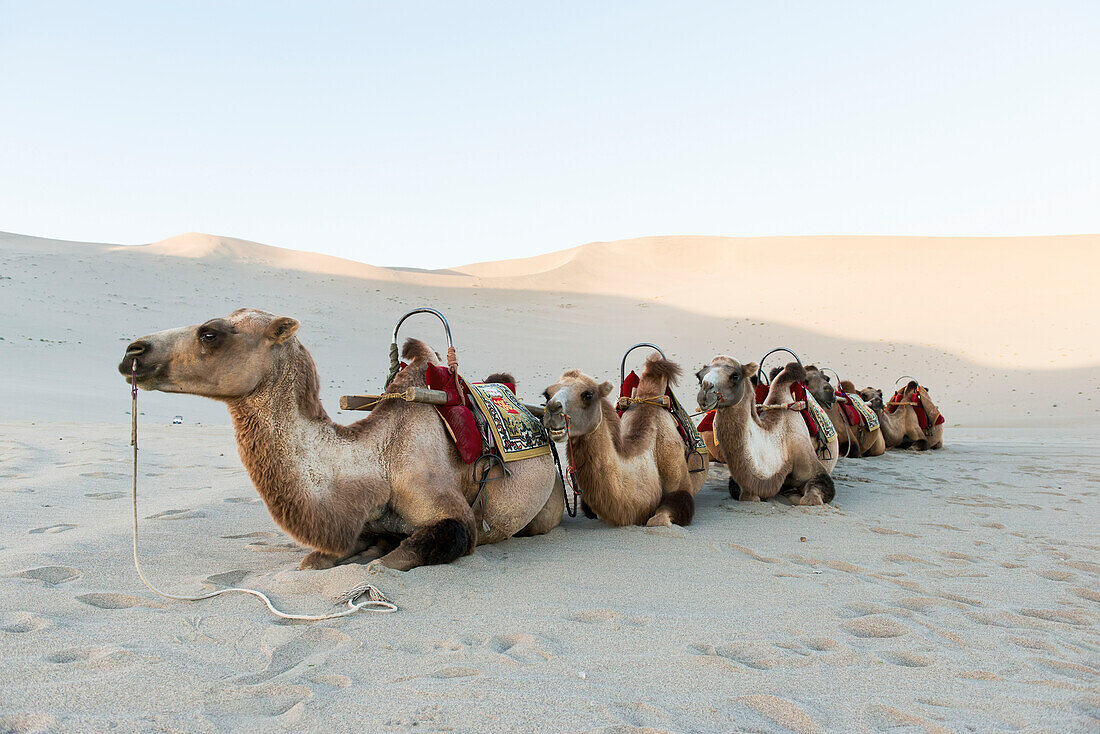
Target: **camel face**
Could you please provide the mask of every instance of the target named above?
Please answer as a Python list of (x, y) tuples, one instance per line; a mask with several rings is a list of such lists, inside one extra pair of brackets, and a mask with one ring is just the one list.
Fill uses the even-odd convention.
[(602, 400), (612, 391), (612, 384), (607, 381), (600, 383), (577, 370), (570, 370), (562, 375), (558, 382), (548, 387), (544, 392), (547, 403), (543, 419), (544, 426), (548, 429), (551, 439), (557, 442), (565, 441), (567, 432), (570, 438), (579, 438), (596, 430), (602, 421)]
[(806, 387), (821, 406), (828, 410), (834, 405), (836, 401), (835, 390), (831, 383), (830, 378), (819, 370), (812, 366), (807, 366), (806, 371), (807, 376)]
[(882, 390), (870, 387), (858, 391), (861, 397), (876, 413), (884, 411), (885, 404)]
[(216, 318), (200, 324), (157, 332), (132, 342), (118, 368), (128, 382), (136, 359), (136, 382), (140, 389), (192, 394), (219, 399), (231, 399), (250, 394), (274, 371), (278, 355), (293, 338), (298, 326), (296, 320), (253, 309), (241, 309), (224, 318)]
[(738, 404), (748, 395), (753, 395), (751, 379), (757, 373), (758, 367), (754, 362), (744, 365), (727, 356), (719, 355), (695, 374), (701, 385), (697, 396), (699, 408), (707, 411)]

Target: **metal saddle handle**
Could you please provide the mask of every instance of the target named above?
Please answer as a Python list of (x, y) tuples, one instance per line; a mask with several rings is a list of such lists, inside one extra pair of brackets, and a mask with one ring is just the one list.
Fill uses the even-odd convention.
[(663, 358), (667, 359), (667, 357), (661, 348), (654, 344), (650, 343), (639, 343), (630, 347), (624, 354), (621, 362), (620, 371), (620, 387), (625, 381), (625, 370), (627, 358), (634, 350), (645, 347), (651, 348), (657, 351), (661, 356)]
[(771, 385), (763, 369), (766, 359), (771, 355), (777, 352), (786, 352), (793, 356), (799, 365), (803, 366), (801, 359), (795, 352), (788, 348), (784, 347), (778, 347), (769, 351), (759, 360), (757, 378), (759, 384), (766, 385)]
[(390, 371), (386, 379), (386, 385), (390, 384), (399, 370), (398, 334), (403, 323), (411, 316), (422, 313), (432, 314), (440, 320), (444, 328), (448, 345), (447, 356), (448, 368), (453, 372), (457, 372), (457, 360), (450, 327), (446, 317), (438, 310), (428, 307), (421, 307), (405, 313), (398, 321), (394, 329), (392, 342), (390, 348)]

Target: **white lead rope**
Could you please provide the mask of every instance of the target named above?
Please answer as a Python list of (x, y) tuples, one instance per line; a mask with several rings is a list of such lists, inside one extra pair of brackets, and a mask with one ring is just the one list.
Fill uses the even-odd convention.
[[(147, 579), (140, 566), (138, 551), (138, 520), (137, 497), (138, 475), (138, 439), (136, 364), (136, 358), (132, 369), (132, 430), (131, 443), (133, 448), (132, 517), (132, 541), (134, 566), (141, 580), (149, 590), (164, 598), (181, 601), (200, 601), (233, 592), (245, 593), (259, 598), (273, 615), (283, 619), (301, 621), (320, 621), (349, 616), (362, 610), (380, 613), (397, 612), (397, 606), (372, 584), (364, 583), (343, 594), (337, 601), (345, 603), (348, 608), (338, 612), (319, 615), (288, 614), (277, 609), (263, 592), (253, 589), (238, 587), (226, 588), (191, 596), (167, 593), (156, 587)], [(360, 602), (354, 601), (365, 594), (367, 599)]]

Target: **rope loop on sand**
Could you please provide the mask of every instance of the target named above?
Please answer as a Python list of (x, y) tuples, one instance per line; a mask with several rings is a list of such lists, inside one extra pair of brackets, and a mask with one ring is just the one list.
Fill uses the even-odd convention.
[[(372, 584), (363, 583), (344, 593), (335, 601), (346, 604), (346, 609), (328, 614), (314, 615), (290, 614), (277, 609), (267, 595), (260, 591), (242, 587), (232, 587), (194, 595), (178, 595), (163, 591), (150, 582), (140, 566), (138, 548), (138, 506), (137, 501), (138, 479), (138, 436), (136, 366), (138, 360), (134, 359), (131, 372), (132, 415), (131, 444), (133, 448), (132, 497), (132, 548), (134, 565), (138, 575), (148, 589), (163, 598), (180, 601), (199, 601), (234, 592), (248, 594), (259, 598), (273, 615), (283, 619), (308, 622), (328, 620), (352, 615), (360, 611), (387, 613), (397, 611), (398, 607)], [(365, 595), (366, 599), (362, 601), (355, 601)]]

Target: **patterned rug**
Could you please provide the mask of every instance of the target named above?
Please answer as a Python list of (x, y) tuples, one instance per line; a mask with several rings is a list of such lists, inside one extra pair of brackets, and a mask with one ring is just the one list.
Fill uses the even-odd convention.
[(495, 444), (504, 462), (509, 462), (550, 454), (549, 440), (540, 422), (523, 404), (507, 386), (499, 383), (467, 383), (466, 386), (474, 403), (487, 420)]
[[(679, 426), (681, 436), (684, 440), (690, 453), (696, 453), (705, 459), (710, 455), (706, 445), (687, 412), (669, 389), (666, 394), (671, 398), (671, 406), (670, 411)], [(689, 463), (689, 468), (697, 465)]]
[(872, 432), (880, 428), (879, 420), (874, 412), (859, 395), (853, 392), (845, 392), (845, 395), (856, 410), (860, 415), (864, 424), (868, 427), (868, 430)]
[(826, 444), (838, 435), (836, 430), (825, 412), (813, 397), (808, 390), (805, 390), (805, 397), (808, 412), (810, 412), (818, 427), (819, 436)]

